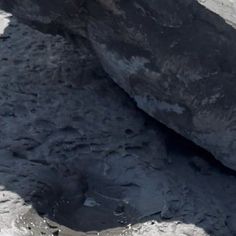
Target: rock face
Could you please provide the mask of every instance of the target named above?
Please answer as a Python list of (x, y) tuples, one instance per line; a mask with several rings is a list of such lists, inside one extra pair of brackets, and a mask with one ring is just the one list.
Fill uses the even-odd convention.
[(122, 1), (117, 1), (112, 4), (107, 4), (108, 1), (93, 2), (89, 7), (92, 18), (89, 24), (89, 37), (104, 67), (114, 80), (134, 98), (139, 107), (155, 118), (189, 139), (213, 153), (215, 157), (231, 168), (236, 169), (236, 97), (235, 89), (236, 81), (236, 31), (224, 22), (221, 18), (207, 10), (194, 1), (163, 1), (130, 1), (126, 3)]
[(113, 82), (103, 71), (94, 54), (81, 41), (76, 48), (62, 37), (45, 34), (19, 23), (16, 19), (0, 11), (0, 23), (3, 27), (0, 37), (0, 213), (0, 236), (89, 236), (93, 235), (108, 236), (177, 236), (184, 235), (207, 236), (236, 236), (236, 175), (205, 160), (203, 155), (186, 142), (178, 143), (179, 137), (175, 135), (138, 109), (128, 95)]
[[(149, 114), (169, 127), (212, 153), (219, 160), (230, 168), (236, 169), (236, 95), (235, 91), (236, 61), (236, 31), (219, 16), (200, 5), (197, 1), (176, 0), (161, 0), (157, 1), (143, 0), (132, 1), (116, 0), (110, 0), (66, 1), (61, 4), (47, 1), (34, 1), (20, 1), (16, 0), (12, 2), (1, 0), (1, 5), (29, 23), (38, 25), (40, 21), (41, 29), (67, 31), (74, 35), (84, 35), (91, 42), (103, 66), (113, 80), (129, 94), (136, 101), (138, 106)], [(217, 12), (218, 1), (211, 1), (205, 5)], [(234, 18), (223, 15), (233, 25)]]

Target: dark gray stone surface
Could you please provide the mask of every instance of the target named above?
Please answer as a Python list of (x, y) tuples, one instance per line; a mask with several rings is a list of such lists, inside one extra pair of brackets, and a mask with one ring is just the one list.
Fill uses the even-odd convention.
[(134, 98), (138, 106), (149, 114), (169, 127), (213, 153), (215, 157), (229, 167), (236, 170), (236, 94), (235, 90), (236, 80), (236, 30), (225, 23), (223, 19), (209, 11), (194, 1), (180, 1), (163, 1), (111, 1), (115, 3), (109, 6), (103, 1), (92, 1), (90, 6), (92, 17), (89, 26), (89, 37), (104, 67), (113, 79)]
[(136, 107), (132, 101), (102, 70), (97, 59), (82, 40), (76, 48), (61, 37), (43, 34), (17, 22), (14, 18), (8, 18), (5, 12), (0, 12), (2, 31), (0, 39), (0, 236), (54, 235), (65, 236), (97, 235), (108, 236), (194, 235), (199, 236), (212, 235), (216, 236), (235, 235), (236, 209), (235, 197), (236, 193), (236, 182), (235, 173), (208, 161), (206, 154), (157, 123)]
[[(219, 160), (230, 168), (236, 169), (236, 95), (235, 91), (236, 61), (236, 31), (219, 16), (203, 7), (195, 0), (162, 0), (156, 1), (144, 0), (128, 1), (124, 0), (52, 1), (36, 1), (16, 0), (12, 1), (0, 0), (0, 6), (9, 10), (20, 19), (32, 25), (45, 32), (58, 33), (77, 39), (79, 34), (87, 38), (92, 44), (103, 66), (113, 80), (127, 92), (137, 102), (138, 106), (149, 114), (169, 127), (212, 153)], [(224, 2), (212, 0), (202, 3), (224, 17), (233, 24), (234, 18), (234, 5), (228, 1)]]

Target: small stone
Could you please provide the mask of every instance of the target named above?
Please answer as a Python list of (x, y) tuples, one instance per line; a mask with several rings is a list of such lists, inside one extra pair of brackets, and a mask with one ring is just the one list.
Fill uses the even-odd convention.
[(84, 206), (89, 207), (95, 207), (101, 205), (95, 201), (96, 200), (91, 197), (89, 197), (87, 198), (86, 199), (84, 203)]

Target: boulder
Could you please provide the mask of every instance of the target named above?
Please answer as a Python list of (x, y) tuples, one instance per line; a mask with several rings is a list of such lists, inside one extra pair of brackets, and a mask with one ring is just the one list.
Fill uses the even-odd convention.
[[(128, 93), (136, 102), (138, 106), (150, 115), (167, 126), (209, 151), (219, 160), (227, 166), (236, 170), (236, 94), (235, 90), (236, 80), (236, 32), (234, 28), (235, 12), (235, 6), (228, 1), (224, 2), (213, 0), (207, 2), (203, 1), (199, 2), (195, 0), (129, 0), (97, 0), (77, 1), (73, 0), (65, 1), (36, 1), (18, 0), (12, 1), (0, 0), (0, 4), (25, 21), (29, 24), (38, 25), (42, 29), (46, 29), (50, 32), (68, 32), (75, 37), (81, 35), (90, 41), (104, 68), (114, 81)], [(205, 4), (210, 10), (200, 4)]]
[(236, 82), (236, 31), (220, 17), (194, 1), (176, 0), (142, 1), (90, 1), (89, 7), (91, 15), (88, 28), (89, 37), (105, 69), (114, 80), (118, 84), (136, 101), (138, 106), (149, 114), (169, 127), (212, 153), (219, 160), (230, 168), (236, 169), (236, 94), (235, 90)]

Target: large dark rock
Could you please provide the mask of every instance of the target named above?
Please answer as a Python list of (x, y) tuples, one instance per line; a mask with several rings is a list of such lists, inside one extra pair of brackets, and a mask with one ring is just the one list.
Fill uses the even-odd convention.
[(189, 139), (208, 150), (227, 166), (236, 169), (236, 94), (235, 90), (236, 80), (236, 31), (228, 25), (218, 16), (203, 7), (195, 1), (180, 1), (168, 0), (149, 1), (110, 1), (93, 2), (90, 6), (92, 17), (89, 26), (89, 37), (104, 67), (111, 77), (135, 99), (139, 107), (155, 118)]
[(203, 7), (196, 0), (129, 0), (117, 0), (59, 1), (33, 1), (19, 0), (11, 1), (1, 0), (0, 3), (14, 14), (32, 24), (36, 23), (51, 31), (58, 29), (67, 31), (74, 35), (82, 35), (87, 37), (91, 42), (105, 69), (116, 83), (120, 85), (137, 103), (139, 107), (169, 127), (213, 153), (215, 157), (229, 167), (236, 170), (236, 95), (235, 91), (236, 79), (236, 32), (234, 28), (226, 23), (221, 17)]
[(61, 37), (45, 34), (19, 23), (14, 17), (7, 19), (7, 14), (0, 11), (0, 25), (5, 25), (4, 34), (0, 33), (0, 188), (0, 236), (56, 236), (89, 236), (93, 235), (108, 236), (139, 236), (148, 235), (177, 236), (184, 235), (211, 236), (227, 236), (236, 235), (236, 175), (224, 168), (220, 168), (204, 159), (205, 153), (177, 135), (164, 128), (137, 109), (133, 102), (101, 69), (96, 58), (82, 41), (77, 48)]

